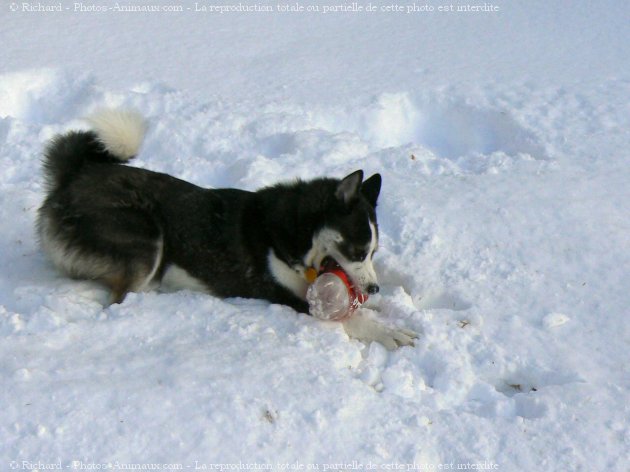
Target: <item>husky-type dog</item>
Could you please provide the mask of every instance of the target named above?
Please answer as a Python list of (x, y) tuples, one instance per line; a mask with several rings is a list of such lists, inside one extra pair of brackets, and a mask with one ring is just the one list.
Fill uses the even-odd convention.
[[(123, 165), (138, 154), (146, 128), (144, 119), (137, 113), (105, 109), (90, 118), (91, 131), (73, 131), (53, 139), (45, 152), (44, 167), (48, 186), (47, 197), (39, 210), (37, 225), (42, 247), (56, 266), (72, 277), (97, 280), (110, 287), (114, 304), (122, 302), (127, 294), (156, 286), (200, 290), (219, 297), (258, 298), (289, 306), (308, 314), (306, 270), (318, 268), (326, 258), (331, 258), (345, 270), (358, 291), (373, 294), (379, 290), (372, 259), (378, 246), (378, 228), (375, 209), (381, 186), (381, 177), (377, 173), (364, 181), (360, 169), (341, 179), (326, 178), (277, 184), (254, 192), (235, 189), (205, 189), (169, 175)], [(345, 323), (347, 333), (365, 340), (377, 340), (389, 347), (412, 343), (412, 334), (406, 330), (396, 331), (356, 315)]]

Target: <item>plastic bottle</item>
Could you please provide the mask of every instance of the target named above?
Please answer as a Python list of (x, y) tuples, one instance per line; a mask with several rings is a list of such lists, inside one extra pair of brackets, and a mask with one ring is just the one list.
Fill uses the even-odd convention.
[(309, 306), (310, 314), (318, 319), (334, 321), (338, 321), (348, 317), (363, 303), (368, 299), (367, 295), (356, 291), (349, 281), (346, 273), (340, 268), (334, 268), (320, 273), (314, 282), (309, 286), (306, 296)]

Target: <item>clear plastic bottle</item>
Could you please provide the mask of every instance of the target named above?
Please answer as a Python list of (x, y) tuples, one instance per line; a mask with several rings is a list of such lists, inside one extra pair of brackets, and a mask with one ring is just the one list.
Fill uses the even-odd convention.
[(333, 269), (320, 274), (312, 284), (308, 288), (306, 297), (309, 304), (309, 310), (311, 315), (319, 319), (334, 321), (342, 320), (350, 315), (367, 299), (367, 295), (357, 292), (350, 283), (347, 276), (343, 270), (339, 269)]

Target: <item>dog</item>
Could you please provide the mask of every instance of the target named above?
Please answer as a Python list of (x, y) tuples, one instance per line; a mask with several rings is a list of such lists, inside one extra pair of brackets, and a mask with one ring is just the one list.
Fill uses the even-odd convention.
[[(99, 281), (111, 289), (111, 303), (121, 303), (127, 294), (157, 287), (198, 290), (223, 298), (234, 297), (255, 298), (289, 306), (299, 312), (308, 313), (306, 272), (310, 268), (318, 268), (327, 257), (342, 267), (357, 291), (373, 295), (380, 290), (372, 259), (378, 247), (377, 201), (381, 187), (381, 175), (375, 174), (365, 180), (360, 169), (341, 179), (327, 178), (281, 183), (252, 192), (233, 188), (205, 189), (169, 175), (124, 165), (139, 153), (146, 129), (145, 119), (134, 111), (102, 110), (88, 119), (91, 131), (69, 131), (52, 139), (44, 154), (44, 173), (47, 186), (46, 197), (38, 212), (37, 230), (42, 248), (56, 266), (71, 277)], [(390, 329), (368, 318), (355, 314), (343, 324), (347, 333), (364, 341), (378, 341), (390, 348), (413, 343), (413, 334), (406, 330)]]

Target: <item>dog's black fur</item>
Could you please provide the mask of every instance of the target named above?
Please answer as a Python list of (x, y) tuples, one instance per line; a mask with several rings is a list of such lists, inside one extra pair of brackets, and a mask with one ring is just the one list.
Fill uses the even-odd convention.
[(49, 193), (39, 212), (38, 226), (43, 245), (59, 266), (72, 276), (100, 280), (112, 289), (114, 302), (121, 302), (128, 292), (140, 289), (150, 281), (159, 282), (170, 265), (176, 265), (204, 284), (210, 293), (222, 297), (259, 298), (290, 306), (301, 312), (308, 312), (308, 306), (304, 299), (279, 282), (269, 268), (268, 254), (270, 250), (289, 268), (301, 267), (308, 252), (312, 249), (314, 236), (323, 228), (332, 228), (344, 236), (338, 249), (350, 260), (359, 260), (372, 237), (370, 223), (376, 226), (375, 208), (381, 185), (380, 175), (376, 174), (362, 183), (362, 170), (341, 179), (322, 178), (307, 182), (299, 181), (267, 187), (255, 192), (233, 189), (205, 189), (165, 174), (128, 166), (108, 150), (98, 135), (91, 131), (77, 131), (55, 138), (46, 151), (44, 163)]

